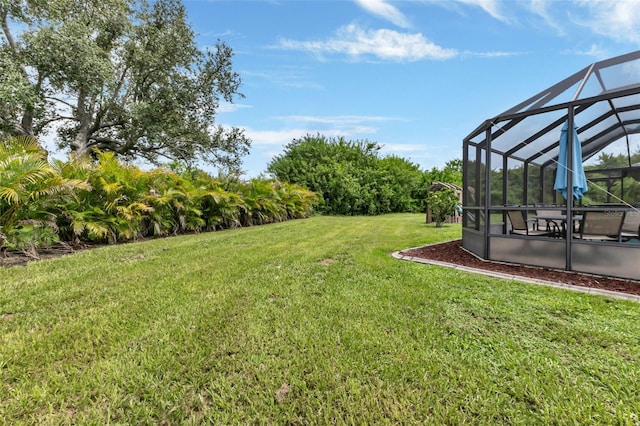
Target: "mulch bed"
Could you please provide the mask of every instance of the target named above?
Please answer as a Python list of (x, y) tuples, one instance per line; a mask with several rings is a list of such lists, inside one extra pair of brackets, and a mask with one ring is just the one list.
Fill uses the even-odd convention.
[(484, 261), (471, 254), (462, 248), (462, 239), (403, 251), (401, 255), (439, 261), (469, 267), (507, 274), (578, 286), (593, 288), (625, 293), (640, 296), (640, 281), (626, 280), (572, 272), (497, 262)]

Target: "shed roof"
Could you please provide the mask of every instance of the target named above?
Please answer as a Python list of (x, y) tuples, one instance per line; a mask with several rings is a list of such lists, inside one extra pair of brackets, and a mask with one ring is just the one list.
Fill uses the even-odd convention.
[(578, 127), (578, 136), (581, 143), (584, 161), (595, 155), (611, 144), (623, 138), (629, 143), (629, 135), (640, 133), (640, 50), (594, 63), (493, 118), (486, 121), (465, 138), (465, 142), (484, 148), (487, 143), (487, 133), (490, 133), (491, 151), (505, 157), (544, 167), (555, 169), (561, 128), (567, 118), (570, 108), (574, 108), (575, 123)]

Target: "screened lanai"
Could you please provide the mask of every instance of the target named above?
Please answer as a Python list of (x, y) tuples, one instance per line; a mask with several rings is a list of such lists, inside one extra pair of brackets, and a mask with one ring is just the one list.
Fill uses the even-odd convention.
[[(484, 259), (584, 272), (640, 280), (640, 166), (638, 162), (640, 134), (640, 51), (594, 63), (499, 115), (485, 121), (463, 140), (463, 247)], [(566, 198), (554, 188), (558, 171), (566, 173)], [(566, 149), (566, 161), (560, 154), (562, 127), (566, 129), (566, 148), (578, 144), (579, 150)], [(581, 194), (579, 168), (572, 163), (582, 157), (578, 164), (585, 168), (586, 192)]]

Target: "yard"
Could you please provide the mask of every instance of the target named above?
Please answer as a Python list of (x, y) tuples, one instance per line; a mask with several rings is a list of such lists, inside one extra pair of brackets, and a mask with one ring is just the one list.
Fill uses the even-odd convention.
[(444, 268), (400, 261), (389, 256), (393, 251), (461, 237), (460, 225), (446, 225), (440, 229), (424, 224), (424, 215), (398, 214), (374, 217), (318, 217), (275, 224), (105, 247), (0, 270), (0, 418), (8, 424), (160, 424), (164, 423), (259, 424), (371, 424), (375, 423), (478, 424), (637, 424), (640, 420), (640, 304), (482, 276)]

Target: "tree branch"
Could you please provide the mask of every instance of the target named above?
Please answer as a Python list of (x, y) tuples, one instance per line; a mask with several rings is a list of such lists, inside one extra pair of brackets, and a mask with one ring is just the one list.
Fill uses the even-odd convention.
[(124, 122), (126, 121), (119, 120), (117, 121), (113, 121), (105, 123), (100, 124), (96, 130), (120, 126), (122, 126), (127, 123)]
[(9, 10), (8, 5), (6, 8), (1, 10), (2, 18), (2, 26), (5, 37), (14, 55), (18, 52), (17, 46), (10, 31), (8, 24), (8, 14)]
[(129, 69), (129, 65), (125, 65), (125, 66), (119, 79), (118, 83), (115, 88), (113, 94), (111, 101), (115, 103), (115, 100), (118, 96), (121, 90), (125, 80), (125, 78)]
[(94, 143), (95, 144), (103, 146), (109, 146), (109, 148), (115, 150), (113, 151), (119, 152), (114, 148), (121, 147), (122, 145), (121, 141), (116, 139), (105, 137), (98, 137), (92, 136), (91, 139)]
[[(2, 28), (6, 39), (14, 58), (18, 58), (19, 50), (11, 32), (8, 24), (8, 20), (9, 6), (6, 6), (6, 8), (3, 8), (0, 12), (2, 15)], [(25, 78), (28, 80), (28, 75), (25, 64), (20, 63), (19, 66)]]
[[(109, 122), (107, 123), (102, 123), (102, 120), (108, 110), (105, 104), (100, 104), (95, 117), (94, 124), (91, 129), (91, 134), (101, 129), (124, 125), (125, 124), (123, 120)], [(117, 84), (113, 91), (112, 95), (109, 101), (106, 105), (108, 105), (111, 103), (116, 103), (116, 99), (117, 99), (124, 83), (129, 67), (125, 65), (123, 69)]]
[(68, 106), (74, 110), (76, 109), (76, 106), (68, 102), (58, 98), (49, 96), (45, 96), (44, 99), (47, 100), (52, 100), (63, 104)]
[(77, 121), (76, 117), (70, 116), (57, 116), (57, 117), (45, 120), (40, 123), (38, 127), (40, 128), (44, 128), (45, 127), (52, 122), (66, 120)]
[(68, 120), (72, 121), (76, 121), (78, 120), (74, 117), (70, 116), (57, 116), (57, 117), (44, 120), (40, 122), (35, 126), (34, 133), (36, 134), (40, 134), (40, 133), (45, 127), (54, 122), (59, 121), (64, 121)]

